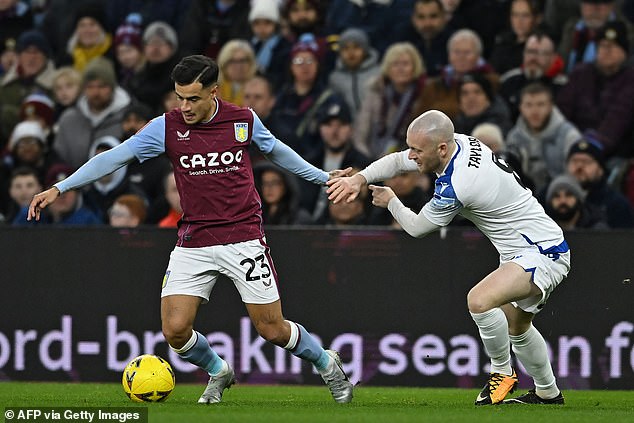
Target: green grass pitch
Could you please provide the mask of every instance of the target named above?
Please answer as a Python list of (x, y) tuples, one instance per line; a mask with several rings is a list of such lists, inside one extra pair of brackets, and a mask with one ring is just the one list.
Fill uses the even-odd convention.
[(204, 387), (200, 385), (178, 384), (166, 403), (136, 404), (128, 400), (119, 384), (0, 382), (0, 408), (25, 406), (38, 407), (149, 407), (149, 422), (264, 422), (268, 423), (287, 422), (379, 422), (383, 423), (416, 422), (496, 422), (529, 423), (546, 422), (550, 423), (579, 422), (634, 422), (634, 392), (618, 391), (565, 391), (566, 406), (516, 406), (506, 405), (479, 407), (472, 405), (478, 390), (417, 388), (370, 387), (357, 386), (352, 404), (336, 404), (331, 398), (326, 386), (276, 386), (236, 385), (226, 392), (222, 403), (214, 405), (199, 405), (195, 403)]

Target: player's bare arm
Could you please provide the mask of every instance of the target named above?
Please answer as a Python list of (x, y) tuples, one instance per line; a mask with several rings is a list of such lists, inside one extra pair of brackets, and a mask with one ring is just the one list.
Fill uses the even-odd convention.
[(59, 197), (60, 193), (59, 189), (57, 187), (53, 187), (45, 191), (39, 193), (35, 195), (30, 204), (29, 207), (27, 218), (29, 221), (35, 218), (35, 220), (40, 220), (41, 210), (45, 208), (52, 203)]

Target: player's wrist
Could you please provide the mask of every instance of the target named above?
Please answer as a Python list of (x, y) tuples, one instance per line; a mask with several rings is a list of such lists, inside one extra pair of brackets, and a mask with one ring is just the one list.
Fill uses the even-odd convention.
[(368, 181), (366, 177), (360, 172), (359, 172), (352, 176), (353, 181), (361, 186), (362, 186), (368, 183)]

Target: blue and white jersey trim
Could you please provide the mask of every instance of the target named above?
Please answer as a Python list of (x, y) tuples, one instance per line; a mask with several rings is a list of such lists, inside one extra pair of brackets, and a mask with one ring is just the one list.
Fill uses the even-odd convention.
[(460, 146), (456, 142), (457, 150), (447, 167), (443, 175), (438, 178), (435, 183), (435, 188), (432, 200), (431, 200), (433, 207), (442, 210), (447, 210), (458, 209), (462, 207), (462, 205), (458, 199), (451, 180), (454, 170), (455, 160), (461, 150)]

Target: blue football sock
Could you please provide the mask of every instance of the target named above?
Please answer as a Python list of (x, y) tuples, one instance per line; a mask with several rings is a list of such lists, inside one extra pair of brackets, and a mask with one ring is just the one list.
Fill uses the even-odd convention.
[(176, 349), (172, 348), (181, 358), (205, 370), (210, 375), (217, 375), (222, 369), (223, 365), (223, 361), (210, 346), (205, 336), (193, 330), (192, 338), (180, 349)]
[(288, 350), (294, 355), (298, 357), (313, 363), (317, 370), (320, 371), (325, 370), (329, 362), (330, 357), (314, 337), (311, 336), (302, 325), (291, 321), (288, 321), (291, 327), (291, 336), (289, 342), (285, 347)]

